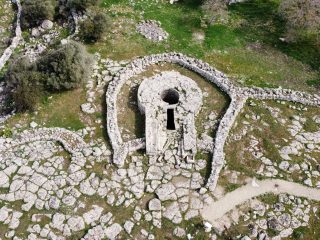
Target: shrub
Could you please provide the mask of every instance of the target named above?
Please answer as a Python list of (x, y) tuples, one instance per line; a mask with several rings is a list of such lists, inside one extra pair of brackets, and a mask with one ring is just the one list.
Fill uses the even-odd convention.
[(310, 35), (320, 35), (320, 0), (282, 0), (279, 7), (279, 13), (283, 16), (286, 21), (287, 33), (287, 41), (293, 41), (297, 40), (302, 37)]
[(12, 63), (5, 77), (8, 86), (12, 88), (12, 93), (11, 97), (14, 103), (16, 108), (18, 112), (29, 110), (34, 110), (36, 103), (41, 95), (40, 87), (40, 83), (42, 82), (43, 75), (35, 70), (34, 66), (29, 62), (27, 58), (22, 58)]
[(91, 68), (90, 67), (90, 57), (83, 46), (75, 42), (71, 42), (61, 46), (57, 49), (43, 54), (35, 63), (31, 63), (27, 58), (20, 58), (12, 63), (6, 74), (5, 79), (8, 85), (12, 89), (12, 98), (18, 111), (34, 110), (37, 102), (38, 102), (40, 97), (44, 96), (46, 92), (50, 92), (73, 89), (79, 87), (89, 76)]
[(5, 76), (5, 81), (9, 87), (13, 88), (17, 86), (21, 80), (25, 72), (31, 71), (32, 67), (32, 65), (27, 57), (23, 57), (15, 60), (8, 66), (10, 66)]
[(67, 5), (70, 9), (74, 9), (79, 11), (83, 11), (87, 9), (88, 7), (96, 5), (99, 3), (99, 0), (68, 0)]
[(105, 14), (101, 13), (100, 13), (91, 18), (91, 16), (81, 23), (80, 28), (80, 37), (86, 42), (95, 42), (101, 39), (103, 35), (106, 31), (110, 24), (110, 20), (109, 19)]
[(90, 71), (90, 63), (91, 59), (85, 49), (81, 44), (74, 42), (69, 43), (61, 46), (56, 50), (50, 52), (41, 57), (36, 63), (36, 67), (38, 72), (40, 72), (46, 76), (45, 80), (43, 84), (46, 89), (50, 91), (68, 90), (77, 88), (89, 77)]
[(227, 4), (226, 0), (206, 0), (202, 6), (202, 10), (203, 10), (206, 16), (207, 20), (209, 24), (212, 24), (219, 21), (222, 22), (223, 22), (227, 21), (228, 17), (228, 13)]
[(33, 85), (31, 81), (28, 80), (31, 80), (27, 78), (22, 80), (14, 91), (12, 95), (13, 100), (15, 104), (16, 110), (19, 112), (30, 111), (34, 111), (37, 103), (39, 99), (43, 94), (43, 93), (40, 86), (34, 84)]
[(21, 24), (23, 29), (39, 26), (44, 19), (53, 20), (55, 14), (56, 2), (55, 0), (24, 0), (22, 3)]

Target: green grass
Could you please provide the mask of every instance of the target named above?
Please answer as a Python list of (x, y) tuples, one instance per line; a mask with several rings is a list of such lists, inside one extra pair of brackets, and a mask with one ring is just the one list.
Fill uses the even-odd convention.
[(225, 50), (231, 48), (239, 48), (244, 47), (245, 43), (245, 41), (231, 28), (225, 25), (219, 24), (215, 25), (209, 26), (207, 30), (206, 29), (205, 47), (212, 51), (212, 49)]
[[(297, 43), (283, 43), (278, 39), (284, 36), (286, 30), (284, 21), (279, 16), (277, 11), (279, 0), (250, 0), (243, 3), (234, 4), (229, 7), (230, 17), (230, 22), (223, 24), (218, 24), (206, 27), (201, 22), (205, 15), (200, 7), (201, 1), (180, 1), (174, 4), (170, 4), (166, 1), (155, 2), (151, 0), (147, 1), (135, 1), (134, 5), (124, 0), (105, 0), (102, 4), (103, 9), (111, 15), (113, 23), (111, 29), (112, 33), (106, 35), (104, 41), (88, 46), (91, 52), (99, 51), (103, 56), (112, 58), (117, 60), (130, 59), (134, 57), (171, 51), (181, 52), (205, 60), (213, 66), (226, 73), (235, 81), (246, 86), (275, 87), (280, 86), (313, 92), (317, 91), (316, 87), (320, 82), (320, 74), (319, 70), (320, 62), (320, 48), (309, 38)], [(154, 43), (146, 39), (135, 31), (136, 24), (143, 19), (152, 19), (159, 20), (164, 28), (170, 35), (168, 40), (160, 43)], [(202, 44), (192, 39), (192, 33), (201, 31), (206, 35)]]
[(244, 20), (244, 23), (240, 25), (237, 29), (239, 33), (244, 35), (246, 40), (253, 42), (259, 41), (269, 45), (290, 56), (300, 61), (309, 65), (315, 69), (320, 70), (320, 48), (319, 43), (316, 43), (315, 39), (306, 38), (294, 43), (287, 43), (283, 42), (278, 38), (284, 37), (286, 32), (285, 21), (279, 16), (278, 12), (279, 0), (250, 0), (243, 3), (231, 5), (230, 8), (231, 13)]
[(318, 124), (310, 118), (307, 118), (305, 123), (304, 124), (304, 130), (308, 132), (315, 132), (319, 131), (319, 124)]
[(60, 127), (69, 129), (74, 130), (78, 130), (84, 128), (85, 126), (81, 119), (81, 115), (80, 104), (83, 103), (85, 98), (83, 90), (79, 89), (78, 90), (63, 92), (64, 93), (55, 94), (49, 99), (43, 99), (42, 103), (38, 104), (38, 110), (35, 112), (31, 112), (21, 113), (17, 114), (8, 120), (7, 125), (8, 128), (13, 127), (18, 123), (27, 126), (33, 121), (37, 122), (40, 126), (49, 127)]

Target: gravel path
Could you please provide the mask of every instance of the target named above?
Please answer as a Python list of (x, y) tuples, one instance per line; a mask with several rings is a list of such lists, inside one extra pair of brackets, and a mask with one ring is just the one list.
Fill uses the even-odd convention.
[(266, 180), (260, 181), (254, 180), (250, 183), (244, 186), (239, 188), (232, 192), (228, 193), (223, 197), (217, 201), (211, 204), (204, 207), (201, 212), (202, 217), (210, 222), (213, 222), (218, 219), (224, 216), (228, 212), (233, 209), (237, 206), (242, 204), (251, 199), (267, 193), (272, 193), (276, 194), (285, 193), (299, 197), (303, 197), (312, 200), (320, 201), (320, 189), (316, 189), (304, 186), (300, 184), (276, 179), (278, 180)]

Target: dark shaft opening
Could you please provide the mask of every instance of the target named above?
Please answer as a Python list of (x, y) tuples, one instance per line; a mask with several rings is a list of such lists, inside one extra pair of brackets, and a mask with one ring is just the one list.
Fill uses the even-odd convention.
[(167, 109), (167, 129), (170, 130), (175, 130), (176, 128), (175, 129), (174, 113), (174, 109)]

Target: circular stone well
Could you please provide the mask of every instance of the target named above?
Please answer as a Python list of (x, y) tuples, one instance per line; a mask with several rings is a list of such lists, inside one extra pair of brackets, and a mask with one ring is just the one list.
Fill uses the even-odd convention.
[(150, 78), (144, 80), (139, 87), (138, 92), (138, 102), (139, 108), (143, 114), (147, 108), (152, 109), (156, 109), (156, 106), (162, 109), (173, 108), (169, 105), (177, 105), (175, 106), (179, 112), (189, 112), (195, 114), (197, 114), (202, 104), (202, 92), (198, 86), (195, 81), (188, 77), (182, 75), (178, 72), (174, 71), (166, 71), (154, 76)]
[(177, 104), (179, 101), (179, 93), (174, 89), (167, 89), (169, 90), (164, 90), (161, 95), (162, 100), (165, 102), (169, 103), (170, 105)]
[(196, 141), (195, 116), (198, 112), (202, 104), (202, 93), (195, 81), (174, 71), (167, 71), (147, 79), (142, 82), (138, 90), (138, 107), (145, 116), (145, 124), (146, 150), (148, 155), (158, 156), (158, 155), (163, 153), (166, 145), (171, 141), (172, 135), (176, 134), (175, 139), (180, 142), (181, 148), (179, 152), (190, 153), (190, 158), (193, 159), (196, 149)]

